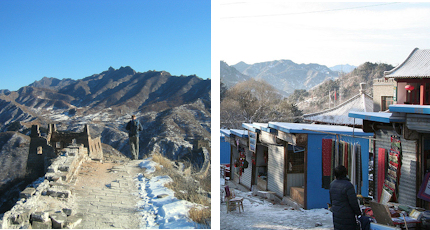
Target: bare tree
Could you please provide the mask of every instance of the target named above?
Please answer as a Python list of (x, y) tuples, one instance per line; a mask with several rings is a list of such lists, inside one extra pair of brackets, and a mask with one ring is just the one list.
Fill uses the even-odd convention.
[(286, 120), (282, 117), (289, 117), (293, 116), (291, 110), (294, 108), (292, 104), (283, 99), (280, 93), (275, 88), (264, 81), (251, 79), (249, 80), (238, 84), (228, 90), (224, 99), (221, 103), (221, 112), (220, 116), (221, 120), (221, 127), (228, 128), (240, 128), (242, 123), (277, 121)]

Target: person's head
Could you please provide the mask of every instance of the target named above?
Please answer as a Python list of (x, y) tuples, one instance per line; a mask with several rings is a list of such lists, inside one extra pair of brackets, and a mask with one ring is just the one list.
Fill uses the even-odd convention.
[(134, 116), (133, 114), (131, 117), (132, 120), (135, 120), (136, 118), (135, 114)]
[(336, 178), (336, 179), (346, 177), (347, 173), (347, 170), (345, 166), (341, 165), (337, 166), (334, 170), (334, 174)]

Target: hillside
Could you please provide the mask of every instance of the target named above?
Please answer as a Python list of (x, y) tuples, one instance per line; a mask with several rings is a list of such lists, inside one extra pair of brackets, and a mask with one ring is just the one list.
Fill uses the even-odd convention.
[[(250, 77), (241, 73), (237, 68), (230, 66), (226, 63), (222, 61), (220, 63), (220, 79), (222, 83), (224, 83), (227, 88), (231, 88), (232, 87), (238, 83), (243, 82), (250, 79)], [(236, 65), (240, 66), (240, 62)]]
[(211, 81), (202, 79), (194, 75), (188, 76), (173, 76), (165, 71), (157, 71), (137, 72), (128, 66), (115, 69), (111, 67), (107, 70), (79, 80), (47, 78), (46, 77), (29, 85), (12, 92), (6, 90), (0, 91), (0, 132), (13, 130), (27, 134), (32, 124), (38, 124), (45, 128), (50, 123), (56, 123), (59, 130), (81, 131), (83, 124), (89, 124), (94, 136), (101, 136), (103, 143), (108, 144), (122, 152), (125, 156), (129, 156), (128, 137), (124, 127), (132, 114), (136, 115), (145, 129), (141, 134), (141, 154), (145, 154), (155, 150), (166, 154), (175, 159), (187, 154), (191, 151), (192, 139), (210, 139), (210, 99)]
[(334, 91), (336, 90), (338, 99), (337, 104), (347, 100), (359, 93), (359, 86), (361, 82), (366, 83), (365, 93), (372, 96), (373, 83), (373, 79), (384, 77), (383, 76), (384, 71), (390, 70), (395, 67), (391, 65), (382, 63), (374, 63), (366, 62), (356, 68), (351, 72), (342, 76), (335, 80), (329, 80), (318, 85), (307, 91), (303, 90), (295, 90), (293, 94), (289, 96), (289, 100), (294, 103), (297, 103), (298, 107), (305, 113), (317, 112), (329, 108), (329, 92), (331, 92), (331, 102), (330, 107), (334, 107)]
[(27, 163), (28, 152), (29, 150), (30, 139), (28, 136), (15, 132), (5, 132), (0, 134), (0, 192), (0, 196), (4, 190), (4, 186), (8, 183), (15, 180), (21, 180), (25, 175), (25, 170)]

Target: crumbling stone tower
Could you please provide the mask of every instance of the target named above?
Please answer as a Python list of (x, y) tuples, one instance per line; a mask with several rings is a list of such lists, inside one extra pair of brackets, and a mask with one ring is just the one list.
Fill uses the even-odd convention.
[(81, 144), (88, 149), (88, 154), (91, 159), (96, 160), (102, 160), (103, 154), (100, 137), (92, 138), (89, 131), (89, 127), (86, 123), (83, 132), (57, 131), (55, 124), (48, 124), (48, 132), (46, 137), (41, 136), (38, 125), (33, 125), (31, 131), (30, 137), (31, 137), (27, 166), (27, 176), (34, 179), (45, 175), (48, 167), (55, 158), (60, 155), (62, 149), (70, 145), (79, 145)]

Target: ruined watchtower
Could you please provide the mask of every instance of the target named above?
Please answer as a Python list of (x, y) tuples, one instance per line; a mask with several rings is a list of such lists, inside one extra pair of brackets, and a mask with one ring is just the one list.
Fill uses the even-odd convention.
[(33, 125), (32, 127), (30, 136), (31, 138), (27, 166), (27, 174), (29, 177), (36, 178), (43, 176), (46, 172), (47, 168), (56, 157), (61, 154), (62, 149), (70, 145), (82, 145), (87, 148), (89, 157), (94, 160), (102, 160), (103, 154), (100, 137), (92, 138), (89, 131), (89, 127), (86, 123), (83, 132), (57, 131), (55, 124), (48, 124), (48, 132), (46, 137), (42, 136), (39, 130), (39, 125)]

